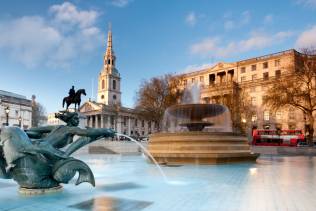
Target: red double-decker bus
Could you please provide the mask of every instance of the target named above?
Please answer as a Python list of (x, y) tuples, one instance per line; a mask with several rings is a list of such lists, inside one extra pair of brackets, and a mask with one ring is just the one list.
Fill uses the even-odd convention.
[(304, 143), (305, 142), (305, 138), (303, 133), (302, 130), (263, 130), (257, 129), (253, 131), (252, 142), (253, 145), (270, 146), (296, 146), (300, 143)]

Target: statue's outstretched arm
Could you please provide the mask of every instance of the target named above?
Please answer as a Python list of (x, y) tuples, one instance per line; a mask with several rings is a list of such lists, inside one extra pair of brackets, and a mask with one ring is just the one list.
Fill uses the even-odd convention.
[(48, 126), (34, 127), (27, 130), (26, 131), (26, 132), (29, 131), (37, 132), (42, 133), (48, 133), (55, 129), (57, 126), (50, 125)]
[(116, 132), (114, 130), (106, 128), (92, 128), (82, 129), (78, 127), (72, 127), (71, 126), (70, 131), (73, 135), (84, 136), (86, 136), (92, 138), (92, 139), (96, 139), (104, 137), (114, 137)]
[(116, 132), (111, 129), (101, 128), (89, 128), (85, 129), (77, 128), (73, 127), (75, 128), (72, 128), (72, 133), (75, 135), (82, 136), (84, 137), (81, 137), (71, 144), (66, 150), (65, 154), (68, 156), (82, 147), (95, 141), (101, 138), (106, 137), (112, 137), (114, 136)]
[(43, 126), (41, 127), (37, 127), (31, 128), (27, 130), (25, 130), (25, 131), (30, 138), (34, 138), (36, 139), (41, 138), (42, 134), (51, 132), (53, 130), (57, 127), (55, 126)]

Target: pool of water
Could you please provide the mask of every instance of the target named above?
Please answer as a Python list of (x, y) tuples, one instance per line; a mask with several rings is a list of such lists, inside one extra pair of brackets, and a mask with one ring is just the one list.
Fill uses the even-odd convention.
[(18, 187), (14, 181), (0, 179), (0, 210), (28, 210), (32, 211), (41, 210), (91, 210), (104, 211), (113, 210), (136, 211), (140, 210), (149, 211), (168, 211), (172, 210), (179, 211), (242, 210), (282, 210), (299, 210), (310, 211), (316, 210), (316, 157), (260, 156), (255, 164), (250, 163), (219, 165), (201, 165), (163, 166), (162, 168), (168, 179), (166, 181), (155, 166), (149, 163), (141, 156), (99, 155), (81, 155), (77, 158), (84, 160), (91, 167), (96, 179), (96, 188), (88, 184), (82, 184), (78, 186), (71, 184), (64, 185), (63, 192), (37, 196), (20, 196), (17, 191)]

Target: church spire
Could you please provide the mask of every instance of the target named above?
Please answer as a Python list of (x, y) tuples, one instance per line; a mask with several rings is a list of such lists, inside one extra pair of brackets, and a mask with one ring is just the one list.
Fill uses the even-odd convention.
[(115, 67), (115, 58), (116, 60), (114, 53), (112, 45), (112, 34), (111, 23), (109, 23), (109, 27), (107, 41), (107, 47), (106, 52), (104, 56), (104, 64), (105, 68), (108, 72), (112, 72)]
[(114, 53), (112, 47), (112, 27), (110, 22), (108, 28), (109, 28), (108, 31), (107, 46), (107, 52), (106, 50), (107, 55), (115, 54)]

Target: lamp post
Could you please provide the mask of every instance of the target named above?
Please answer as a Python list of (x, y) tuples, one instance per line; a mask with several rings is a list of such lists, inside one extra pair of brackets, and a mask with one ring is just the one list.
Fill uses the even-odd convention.
[(9, 124), (9, 115), (10, 109), (8, 105), (5, 109), (6, 117), (6, 126), (10, 125)]

